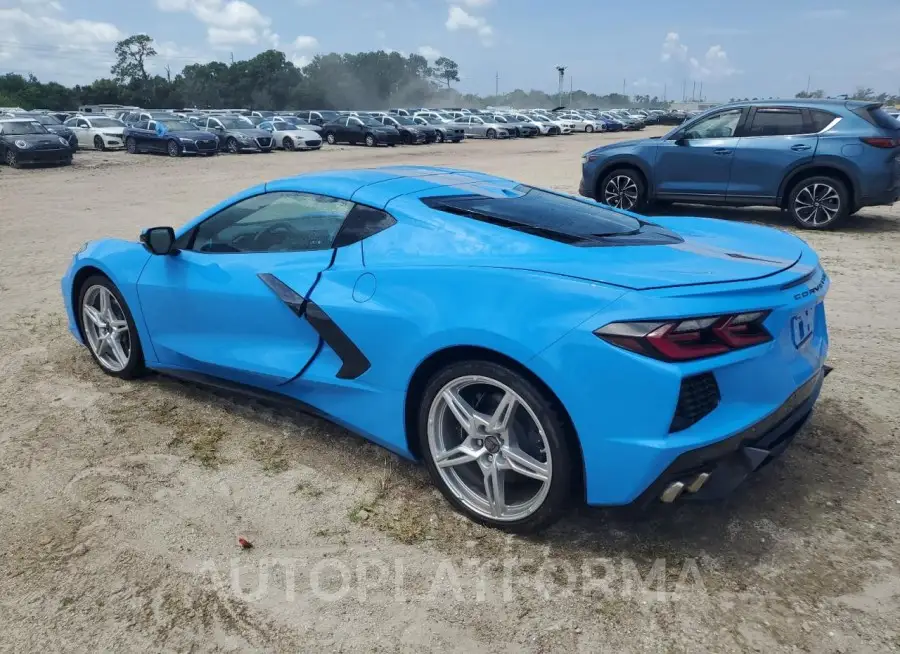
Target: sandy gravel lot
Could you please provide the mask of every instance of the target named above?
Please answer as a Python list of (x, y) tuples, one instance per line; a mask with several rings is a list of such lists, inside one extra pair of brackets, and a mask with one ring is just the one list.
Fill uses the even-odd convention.
[[(834, 283), (828, 301), (833, 366), (814, 419), (784, 456), (724, 505), (678, 507), (641, 514), (583, 508), (538, 538), (510, 538), (465, 522), (444, 504), (421, 470), (331, 425), (159, 377), (126, 384), (103, 375), (67, 333), (58, 283), (73, 253), (85, 240), (108, 235), (135, 239), (141, 226), (180, 223), (233, 192), (268, 179), (313, 169), (415, 163), (468, 167), (566, 191), (576, 191), (581, 152), (613, 135), (582, 136), (395, 149), (335, 148), (317, 153), (223, 156), (210, 161), (81, 152), (73, 168), (0, 172), (0, 651), (35, 651), (572, 652), (896, 652), (900, 647), (900, 401), (900, 212), (896, 207), (865, 211), (840, 232), (803, 235), (820, 253)], [(754, 221), (790, 230), (777, 211), (679, 208), (675, 212)], [(254, 542), (249, 551), (238, 548), (238, 536)]]

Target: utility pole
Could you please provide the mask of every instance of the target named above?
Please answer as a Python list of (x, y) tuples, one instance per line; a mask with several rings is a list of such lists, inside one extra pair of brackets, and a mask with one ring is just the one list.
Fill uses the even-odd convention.
[(558, 101), (557, 106), (562, 106), (562, 97), (564, 89), (564, 82), (566, 67), (561, 65), (556, 67), (558, 74)]
[(703, 102), (703, 82), (701, 81), (700, 85), (699, 94), (699, 99), (698, 97), (699, 102)]
[(691, 100), (693, 103), (696, 99), (696, 81), (694, 81), (693, 84)]
[(806, 92), (807, 96), (809, 95), (811, 84), (811, 75), (808, 75), (808, 80), (806, 88)]
[(686, 97), (686, 79), (683, 79), (683, 86), (682, 84), (683, 90), (683, 94), (682, 92), (683, 100), (681, 101), (685, 102), (687, 98)]
[(570, 75), (570, 86), (569, 99), (567, 105), (567, 106), (571, 107), (572, 103), (573, 87), (573, 79)]
[(666, 104), (667, 102), (667, 83), (664, 83), (664, 94), (663, 103)]
[(234, 51), (230, 52), (230, 61), (231, 65), (234, 65), (234, 59), (233, 52)]
[(495, 96), (499, 97), (499, 72), (497, 72), (495, 78)]
[(627, 98), (626, 85), (626, 79), (623, 78), (623, 91), (622, 95)]

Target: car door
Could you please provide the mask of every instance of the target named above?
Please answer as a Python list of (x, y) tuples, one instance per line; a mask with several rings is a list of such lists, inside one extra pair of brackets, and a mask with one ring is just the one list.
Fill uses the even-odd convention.
[(712, 199), (725, 199), (739, 138), (739, 132), (746, 119), (749, 108), (731, 108), (714, 113), (688, 125), (674, 133), (669, 139), (658, 141), (652, 175), (654, 194), (658, 197)]
[(70, 128), (76, 136), (79, 147), (85, 147), (89, 145), (87, 138), (86, 140), (87, 131), (81, 124), (87, 125), (85, 119), (76, 118), (67, 120), (63, 123), (66, 127)]
[(157, 131), (158, 127), (158, 121), (150, 121), (148, 124), (146, 137), (146, 146), (148, 150), (156, 152), (166, 152), (166, 139)]
[(134, 139), (139, 150), (144, 151), (150, 149), (149, 138), (148, 121), (140, 121), (130, 125), (130, 137)]
[(332, 242), (354, 203), (319, 195), (289, 191), (271, 191), (245, 198), (217, 212), (178, 238), (178, 254), (151, 257), (138, 279), (138, 293), (153, 350), (161, 366), (271, 388), (294, 380), (317, 353), (321, 337), (305, 318), (306, 304), (321, 274), (333, 263)]
[(362, 122), (357, 118), (353, 117), (349, 117), (346, 123), (348, 134), (348, 140), (352, 143), (358, 143), (364, 141), (365, 137), (365, 128)]
[(468, 120), (468, 133), (475, 136), (483, 136), (487, 133), (483, 122), (481, 118), (475, 117), (470, 117)]
[(736, 150), (727, 192), (728, 201), (745, 201), (771, 204), (775, 202), (782, 182), (789, 173), (797, 167), (811, 162), (817, 152), (818, 140), (809, 110), (798, 107), (754, 107), (750, 113)]

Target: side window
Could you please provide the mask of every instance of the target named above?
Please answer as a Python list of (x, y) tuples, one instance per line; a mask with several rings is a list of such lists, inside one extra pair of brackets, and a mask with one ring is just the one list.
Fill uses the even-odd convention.
[(742, 109), (735, 109), (724, 111), (703, 119), (687, 128), (683, 133), (683, 137), (690, 140), (718, 138), (728, 138), (734, 136), (742, 115)]
[(90, 127), (89, 123), (85, 120), (84, 119), (80, 119), (76, 122), (77, 127), (85, 128), (89, 128)]
[(146, 121), (142, 121), (133, 125), (134, 129), (144, 130), (148, 129), (148, 124)]
[(355, 206), (352, 202), (319, 195), (295, 192), (270, 192), (242, 200), (212, 216), (197, 227), (190, 250), (209, 253), (294, 252), (329, 249), (349, 212)]
[(150, 121), (145, 128), (151, 131), (155, 131), (157, 126), (156, 122), (154, 121)]
[(775, 136), (801, 134), (806, 133), (802, 111), (798, 109), (776, 108), (757, 108), (746, 136)]
[(831, 124), (837, 116), (829, 112), (821, 110), (810, 110), (811, 119), (812, 125), (811, 130), (814, 134), (820, 132)]
[(68, 127), (71, 127), (76, 126), (76, 119), (67, 119), (63, 124)]
[(363, 125), (362, 121), (356, 118), (350, 118), (349, 121), (349, 125), (359, 127)]

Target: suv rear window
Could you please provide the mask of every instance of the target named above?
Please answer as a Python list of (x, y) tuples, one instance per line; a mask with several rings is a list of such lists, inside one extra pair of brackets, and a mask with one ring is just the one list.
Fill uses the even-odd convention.
[(868, 122), (882, 129), (896, 130), (900, 129), (900, 125), (898, 125), (898, 121), (893, 118), (883, 109), (881, 105), (870, 105), (853, 109), (853, 112)]
[(636, 234), (644, 224), (639, 220), (592, 203), (524, 185), (518, 185), (513, 190), (514, 196), (498, 197), (475, 194), (430, 197), (421, 199), (429, 207), (450, 213), (461, 215), (564, 242), (575, 243), (594, 240), (599, 237)]
[(812, 133), (818, 133), (825, 129), (837, 116), (827, 111), (811, 109), (810, 112), (812, 127)]
[(748, 136), (776, 136), (801, 134), (805, 133), (802, 111), (798, 109), (766, 108), (757, 108), (748, 131)]

